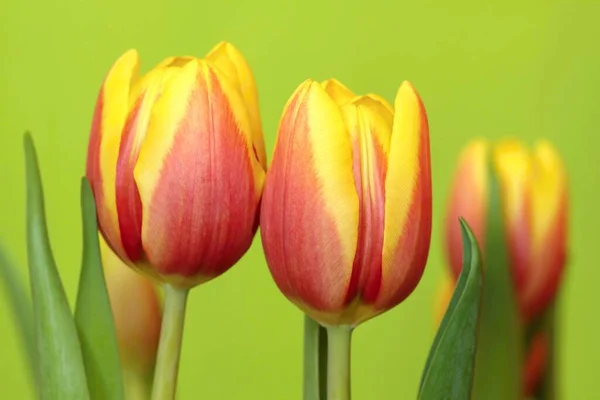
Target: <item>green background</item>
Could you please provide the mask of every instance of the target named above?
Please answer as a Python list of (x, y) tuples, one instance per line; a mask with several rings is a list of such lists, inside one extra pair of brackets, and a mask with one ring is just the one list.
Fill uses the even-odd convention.
[[(530, 142), (544, 136), (560, 147), (570, 173), (570, 260), (561, 303), (560, 330), (561, 387), (566, 399), (582, 399), (598, 384), (600, 325), (597, 320), (600, 248), (597, 228), (600, 224), (598, 97), (600, 91), (599, 2), (503, 1), (495, 5), (477, 1), (432, 2), (422, 1), (223, 1), (59, 0), (28, 2), (21, 0), (2, 3), (0, 14), (0, 237), (26, 274), (24, 184), (22, 132), (31, 128), (39, 151), (53, 248), (71, 303), (75, 301), (80, 255), (79, 179), (84, 170), (89, 129), (97, 92), (106, 72), (117, 57), (131, 47), (139, 49), (144, 70), (170, 55), (204, 55), (217, 41), (229, 40), (243, 52), (253, 69), (257, 80), (268, 153), (272, 150), (278, 121), (287, 98), (304, 79), (336, 77), (359, 93), (376, 92), (391, 101), (401, 81), (408, 78), (420, 92), (429, 115), (434, 189), (434, 226), (429, 264), (420, 285), (411, 297), (395, 309), (361, 326), (354, 335), (352, 374), (355, 400), (414, 398), (433, 332), (432, 302), (444, 269), (441, 222), (456, 154), (469, 139), (480, 134), (492, 138), (515, 134)], [(301, 399), (302, 314), (282, 297), (269, 276), (258, 239), (239, 265), (220, 278), (192, 291), (185, 332), (180, 381), (180, 399)], [(9, 309), (0, 296), (0, 385), (4, 398), (31, 398), (27, 375)]]

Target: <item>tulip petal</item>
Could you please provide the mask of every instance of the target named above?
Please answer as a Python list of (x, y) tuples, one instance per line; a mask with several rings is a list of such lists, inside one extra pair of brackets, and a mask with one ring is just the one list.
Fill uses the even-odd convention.
[(429, 134), (428, 123), (424, 107), (417, 93), (409, 82), (405, 81), (401, 86), (396, 97), (393, 129), (391, 138), (387, 173), (385, 183), (385, 217), (381, 289), (375, 307), (383, 309), (389, 308), (399, 303), (414, 290), (422, 275), (428, 255), (431, 231), (431, 184)]
[(567, 214), (567, 186), (565, 169), (558, 153), (549, 142), (540, 142), (534, 149), (532, 160), (531, 201), (531, 233), (530, 264), (523, 294), (523, 307), (526, 318), (536, 315), (543, 311), (554, 298), (560, 284), (566, 260)]
[(378, 113), (380, 117), (384, 120), (386, 124), (389, 128), (390, 136), (392, 131), (394, 115), (394, 110), (392, 106), (383, 98), (375, 94), (369, 94), (364, 96), (361, 96), (360, 100), (355, 100), (359, 101), (367, 106), (373, 111)]
[(357, 243), (359, 202), (352, 172), (352, 145), (339, 109), (319, 83), (308, 80), (297, 89), (286, 106), (279, 126), (278, 137), (262, 200), (261, 221), (261, 233), (266, 256), (271, 273), (280, 290), (292, 301), (309, 313), (311, 309), (326, 312), (339, 311), (344, 308)]
[(137, 81), (139, 66), (139, 58), (136, 50), (129, 50), (116, 61), (106, 77), (98, 97), (95, 109), (89, 142), (86, 175), (92, 188), (97, 208), (100, 229), (115, 252), (124, 259), (128, 258), (122, 246), (117, 211), (115, 188), (117, 159), (119, 151), (122, 130), (126, 120), (129, 107), (131, 86)]
[(132, 92), (138, 94), (129, 113), (123, 129), (116, 169), (116, 202), (118, 213), (119, 227), (123, 248), (129, 260), (135, 262), (143, 259), (143, 252), (141, 240), (142, 209), (138, 191), (135, 183), (133, 171), (146, 133), (154, 103), (161, 94), (164, 86), (174, 75), (178, 68), (163, 68), (154, 70), (140, 80), (138, 84), (134, 86)]
[[(177, 277), (181, 277), (181, 285), (196, 284), (218, 275), (228, 269), (241, 257), (251, 244), (254, 234), (255, 219), (264, 173), (251, 149), (250, 124), (244, 110), (243, 101), (235, 88), (205, 61), (189, 63), (171, 80), (154, 106), (146, 137), (141, 149), (134, 173), (143, 208), (142, 237), (147, 259), (162, 276), (176, 275), (169, 280), (175, 285)], [(202, 265), (197, 265), (198, 260), (203, 260)]]
[(266, 154), (259, 108), (257, 88), (253, 74), (247, 62), (239, 50), (229, 42), (221, 42), (214, 47), (208, 54), (206, 58), (214, 66), (221, 71), (240, 92), (244, 101), (250, 120), (253, 144), (259, 160), (264, 170), (267, 168), (267, 163)]
[(464, 218), (471, 227), (483, 252), (485, 248), (485, 230), (488, 199), (488, 178), (489, 174), (488, 167), (488, 154), (489, 144), (483, 139), (476, 139), (467, 145), (460, 155), (452, 184), (445, 224), (446, 231), (445, 238), (446, 253), (454, 276), (458, 277), (462, 269), (461, 232), (458, 222), (460, 216)]
[(356, 96), (353, 92), (339, 81), (332, 78), (321, 83), (321, 85), (325, 91), (338, 106), (338, 108), (352, 101)]
[(494, 162), (501, 187), (501, 193), (502, 209), (510, 263), (512, 267), (512, 272), (516, 290), (521, 293), (524, 283), (528, 280), (530, 257), (530, 228), (531, 211), (530, 207), (531, 193), (531, 169), (530, 156), (526, 146), (515, 140), (505, 140), (498, 143), (494, 149)]
[(346, 301), (350, 302), (360, 293), (362, 301), (368, 304), (374, 302), (381, 286), (381, 276), (384, 218), (384, 206), (385, 200), (384, 187), (391, 132), (391, 124), (381, 115), (387, 112), (380, 103), (366, 97), (359, 97), (340, 109), (350, 135), (353, 151), (353, 169), (354, 181), (359, 198), (359, 217), (358, 240), (355, 256), (351, 281), (347, 294)]

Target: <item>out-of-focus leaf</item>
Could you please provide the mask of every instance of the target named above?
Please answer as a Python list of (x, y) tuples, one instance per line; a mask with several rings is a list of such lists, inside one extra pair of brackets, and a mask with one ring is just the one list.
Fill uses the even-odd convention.
[(303, 396), (304, 400), (326, 400), (327, 390), (327, 330), (307, 315), (305, 315), (304, 336), (304, 383)]
[(489, 209), (487, 219), (485, 251), (485, 270), (479, 334), (479, 343), (477, 351), (473, 390), (473, 399), (499, 400), (518, 399), (523, 396), (523, 337), (521, 325), (519, 321), (516, 295), (514, 291), (503, 224), (501, 201), (498, 180), (490, 168), (489, 186)]
[(23, 345), (27, 358), (27, 362), (31, 377), (34, 383), (38, 381), (36, 369), (37, 364), (31, 302), (25, 284), (19, 276), (17, 267), (15, 263), (8, 255), (0, 243), (0, 280), (4, 283), (6, 298), (12, 310), (18, 333)]
[(31, 137), (27, 132), (24, 137), (27, 184), (27, 247), (31, 290), (33, 305), (34, 326), (37, 354), (39, 383), (38, 390), (41, 398), (51, 400), (80, 399), (84, 400), (89, 398), (82, 355), (76, 328), (62, 283), (54, 261), (49, 241), (46, 224), (43, 191), (35, 148)]
[(471, 230), (465, 221), (460, 219), (463, 242), (463, 267), (448, 308), (443, 318), (431, 348), (422, 377), (419, 395), (419, 400), (465, 400), (470, 398), (473, 378), (475, 355), (477, 347), (477, 337), (478, 323), (482, 293), (482, 268), (479, 248), (476, 240)]
[(85, 364), (88, 385), (92, 399), (120, 400), (124, 397), (123, 386), (114, 321), (111, 309), (103, 270), (98, 238), (96, 211), (93, 195), (87, 180), (83, 177), (81, 185), (81, 204), (83, 223), (83, 254), (75, 317)]

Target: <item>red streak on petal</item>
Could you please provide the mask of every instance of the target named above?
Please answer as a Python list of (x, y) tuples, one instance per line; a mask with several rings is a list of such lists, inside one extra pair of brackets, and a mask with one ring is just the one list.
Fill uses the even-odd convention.
[(144, 226), (143, 243), (149, 262), (161, 273), (166, 275), (173, 274), (189, 277), (200, 275), (214, 277), (228, 270), (247, 251), (253, 240), (258, 199), (255, 193), (254, 178), (245, 140), (237, 125), (234, 114), (215, 74), (210, 70), (205, 74), (199, 74), (197, 87), (190, 96), (187, 114), (177, 127), (171, 149), (166, 155), (157, 185), (149, 205), (148, 226)]
[(139, 114), (144, 95), (141, 95), (131, 111), (124, 126), (116, 169), (116, 201), (119, 225), (121, 236), (122, 245), (129, 259), (134, 262), (143, 259), (143, 254), (141, 234), (142, 222), (142, 206), (139, 194), (134, 178), (134, 168), (139, 155), (140, 145), (135, 146), (135, 139), (140, 133), (136, 132)]
[[(353, 170), (356, 188), (359, 196), (359, 220), (357, 249), (355, 255), (351, 279), (346, 298), (346, 303), (351, 303), (360, 292), (362, 301), (369, 304), (375, 302), (381, 286), (382, 268), (382, 254), (384, 230), (384, 206), (385, 176), (387, 169), (387, 160), (382, 148), (376, 141), (373, 135), (367, 139), (373, 141), (372, 145), (375, 157), (368, 160), (361, 160), (368, 155), (365, 150), (361, 151), (360, 144), (355, 141), (353, 155)], [(366, 171), (361, 171), (361, 166), (363, 162), (371, 163), (372, 176), (362, 176)]]
[(261, 214), (261, 234), (266, 257), (271, 274), (281, 292), (293, 300), (300, 300), (313, 309), (321, 311), (341, 311), (344, 307), (344, 301), (348, 283), (341, 278), (349, 266), (344, 264), (344, 256), (334, 218), (330, 215), (320, 191), (318, 173), (315, 169), (312, 146), (309, 136), (309, 114), (307, 110), (310, 106), (302, 91), (290, 102), (284, 113), (280, 126), (277, 145), (265, 184)]
[(525, 193), (523, 202), (519, 204), (515, 215), (505, 216), (505, 222), (504, 227), (507, 246), (509, 263), (510, 263), (513, 282), (516, 291), (518, 295), (522, 295), (523, 287), (527, 279), (528, 272), (531, 261), (531, 250), (530, 201), (529, 193)]
[(105, 195), (103, 189), (103, 179), (100, 161), (100, 155), (102, 139), (102, 123), (104, 104), (104, 84), (99, 93), (95, 107), (88, 148), (86, 168), (86, 178), (88, 179), (94, 198), (96, 206), (98, 219), (98, 227), (110, 248), (122, 259), (127, 259), (125, 252), (122, 247), (120, 241), (117, 226), (113, 226), (111, 216), (105, 205)]

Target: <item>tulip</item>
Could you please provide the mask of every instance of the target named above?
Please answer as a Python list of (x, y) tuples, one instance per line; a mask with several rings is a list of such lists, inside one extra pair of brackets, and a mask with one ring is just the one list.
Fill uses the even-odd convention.
[[(526, 350), (523, 368), (523, 393), (527, 399), (532, 396), (536, 388), (541, 382), (544, 372), (544, 367), (548, 360), (548, 349), (549, 345), (547, 335), (543, 332), (536, 332)], [(446, 277), (442, 282), (438, 290), (436, 300), (434, 304), (434, 321), (436, 328), (440, 325), (446, 311), (450, 303), (456, 283), (452, 277)]]
[[(552, 305), (559, 289), (566, 263), (567, 211), (567, 180), (564, 166), (556, 149), (546, 141), (539, 142), (530, 150), (517, 140), (503, 140), (494, 144), (478, 139), (469, 144), (460, 156), (450, 196), (446, 224), (446, 251), (453, 275), (457, 277), (461, 270), (460, 233), (456, 226), (456, 221), (460, 215), (468, 221), (482, 247), (484, 263), (494, 277), (484, 282), (484, 292), (489, 288), (492, 293), (503, 293), (506, 297), (484, 300), (480, 342), (486, 344), (478, 349), (478, 366), (475, 377), (478, 396), (489, 396), (486, 388), (491, 378), (513, 393), (521, 388), (521, 393), (530, 394), (540, 381), (551, 382), (544, 378), (553, 353), (549, 339), (553, 328), (541, 324), (552, 312)], [(506, 356), (498, 365), (497, 354), (490, 350), (494, 345), (506, 346)], [(497, 376), (499, 370), (506, 372), (507, 383)], [(521, 377), (513, 372), (518, 365), (523, 369)], [(488, 241), (487, 232), (500, 235)], [(487, 260), (487, 251), (494, 255)]]
[(355, 326), (399, 304), (413, 291), (422, 276), (429, 249), (431, 226), (431, 187), (428, 126), (424, 108), (418, 95), (410, 83), (404, 82), (398, 91), (393, 109), (384, 99), (375, 95), (357, 96), (339, 82), (332, 79), (321, 84), (308, 79), (299, 86), (286, 105), (280, 123), (271, 165), (266, 179), (261, 210), (261, 236), (268, 266), (278, 288), (292, 303), (328, 329), (330, 360), (330, 400), (346, 398), (349, 391), (345, 367), (340, 365), (348, 363), (349, 331)]
[(331, 80), (321, 84), (307, 79), (294, 93), (285, 108), (280, 125), (272, 162), (265, 186), (261, 212), (261, 234), (267, 262), (275, 282), (284, 295), (313, 318), (325, 325), (355, 325), (397, 305), (413, 291), (422, 276), (428, 253), (431, 225), (431, 190), (428, 129), (424, 108), (416, 92), (408, 82), (402, 83), (395, 101), (395, 110), (383, 99), (375, 95), (356, 96), (337, 81)]
[(142, 77), (138, 77), (139, 62), (136, 50), (130, 50), (117, 60), (105, 79), (97, 101), (88, 149), (87, 173), (97, 205), (100, 229), (110, 246), (125, 262), (162, 281), (181, 287), (191, 287), (220, 275), (237, 262), (250, 246), (257, 228), (258, 209), (265, 173), (266, 160), (255, 85), (250, 69), (240, 53), (230, 43), (220, 43), (203, 59), (188, 57), (169, 57)]
[(105, 79), (97, 100), (89, 143), (86, 175), (91, 185), (96, 203), (100, 231), (113, 251), (127, 264), (164, 284), (165, 304), (152, 399), (174, 398), (187, 295), (190, 288), (221, 275), (236, 263), (249, 248), (258, 227), (258, 211), (265, 176), (266, 160), (255, 83), (250, 69), (240, 52), (230, 44), (224, 42), (219, 44), (203, 59), (188, 56), (167, 58), (143, 76), (138, 77), (139, 61), (136, 50), (129, 50), (115, 62)]
[(109, 298), (115, 326), (121, 364), (125, 380), (125, 388), (129, 398), (148, 398), (149, 387), (156, 360), (161, 324), (161, 302), (157, 289), (151, 281), (128, 267), (112, 252), (104, 240), (100, 237), (102, 261)]
[(566, 258), (567, 212), (567, 191), (564, 167), (559, 155), (552, 145), (545, 141), (538, 143), (530, 153), (519, 141), (505, 140), (492, 147), (483, 140), (477, 140), (468, 145), (460, 157), (452, 189), (446, 223), (446, 248), (450, 266), (457, 277), (461, 269), (460, 231), (456, 222), (459, 216), (465, 217), (482, 246), (485, 260), (485, 230), (489, 189), (489, 164), (499, 180), (503, 220), (509, 260), (522, 318), (525, 322), (542, 314), (552, 302), (558, 290), (563, 274)]

